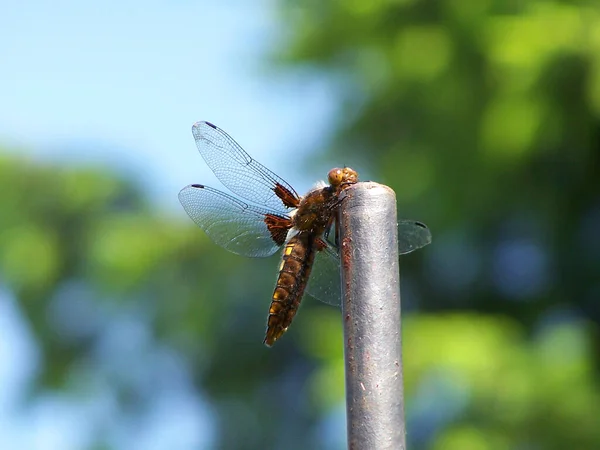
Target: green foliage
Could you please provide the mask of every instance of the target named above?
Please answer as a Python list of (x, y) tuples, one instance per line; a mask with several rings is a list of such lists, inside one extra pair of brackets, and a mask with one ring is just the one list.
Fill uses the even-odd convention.
[[(506, 318), (468, 314), (457, 315), (421, 316), (412, 317), (406, 321), (404, 354), (407, 391), (413, 394), (413, 402), (419, 402), (424, 394), (418, 390), (428, 386), (438, 390), (441, 399), (451, 400), (456, 393), (461, 395), (453, 400), (461, 405), (460, 412), (433, 444), (433, 448), (480, 448), (489, 449), (516, 448), (534, 443), (544, 449), (578, 448), (595, 448), (600, 440), (596, 419), (600, 414), (600, 392), (596, 384), (597, 375), (593, 366), (592, 326), (584, 322), (567, 323), (542, 329), (533, 339), (528, 337), (524, 329)], [(440, 380), (444, 380), (443, 389), (439, 389)]]
[[(102, 356), (102, 348), (124, 321), (148, 330), (155, 347), (167, 346), (182, 356), (198, 391), (215, 410), (222, 448), (240, 448), (243, 442), (251, 448), (262, 448), (264, 442), (277, 442), (297, 435), (292, 448), (306, 448), (312, 438), (303, 432), (315, 422), (314, 410), (324, 413), (343, 395), (342, 375), (328, 382), (338, 388), (326, 403), (317, 393), (318, 386), (308, 382), (315, 366), (328, 370), (328, 354), (311, 355), (311, 349), (300, 343), (301, 326), (269, 351), (262, 344), (268, 307), (277, 265), (276, 258), (253, 261), (227, 253), (215, 245), (189, 220), (181, 222), (150, 210), (138, 188), (104, 171), (83, 168), (66, 170), (3, 157), (0, 164), (0, 284), (16, 297), (39, 343), (42, 360), (33, 392), (59, 390), (83, 401), (97, 390), (98, 385), (109, 388), (102, 395), (116, 395), (123, 422), (147, 409), (152, 393), (144, 389), (162, 368), (146, 362), (157, 348), (142, 348), (125, 367), (119, 367), (119, 352), (113, 349), (117, 362)], [(336, 309), (322, 306), (319, 310), (330, 310), (322, 316), (313, 310), (316, 302), (311, 298), (303, 308), (308, 318), (320, 318), (324, 327), (335, 323), (335, 331), (340, 331)], [(125, 332), (117, 347), (126, 349), (133, 345)], [(130, 378), (140, 369), (145, 374), (135, 383)], [(337, 343), (329, 342), (329, 352), (342, 350)], [(227, 432), (230, 422), (236, 423), (236, 433)], [(328, 330), (320, 330), (324, 339), (336, 338), (327, 334)]]
[[(333, 2), (281, 2), (283, 21), (291, 24), (277, 61), (286, 67), (309, 67), (314, 76), (328, 81), (340, 108), (335, 120), (336, 139), (329, 149), (351, 165), (368, 169), (397, 191), (401, 215), (422, 219), (433, 229), (433, 246), (403, 260), (404, 280), (409, 282), (409, 305), (417, 301), (424, 312), (408, 320), (404, 336), (406, 381), (409, 393), (408, 436), (411, 448), (459, 449), (534, 448), (600, 448), (600, 437), (594, 425), (598, 416), (598, 324), (600, 320), (600, 241), (597, 237), (600, 226), (600, 4), (584, 1), (460, 1), (420, 2), (415, 0), (362, 2), (352, 0)], [(444, 314), (446, 310), (478, 312)]]

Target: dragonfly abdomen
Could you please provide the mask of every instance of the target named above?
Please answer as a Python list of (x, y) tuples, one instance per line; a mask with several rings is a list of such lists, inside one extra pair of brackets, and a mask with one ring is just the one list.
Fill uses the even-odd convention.
[(276, 286), (274, 290), (270, 307), (266, 334), (264, 342), (267, 346), (271, 346), (287, 329), (293, 320), (301, 301), (315, 257), (315, 238), (311, 233), (299, 232), (288, 241), (284, 249)]

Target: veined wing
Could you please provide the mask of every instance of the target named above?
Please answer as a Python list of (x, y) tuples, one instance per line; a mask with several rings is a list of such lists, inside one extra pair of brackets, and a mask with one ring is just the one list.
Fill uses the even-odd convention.
[(409, 253), (425, 246), (431, 243), (432, 237), (429, 228), (424, 224), (420, 222), (412, 220), (398, 220), (398, 250), (400, 255)]
[(239, 255), (253, 257), (264, 257), (272, 255), (284, 243), (287, 230), (291, 224), (290, 218), (282, 213), (263, 208), (252, 206), (225, 193), (203, 185), (193, 184), (182, 189), (179, 194), (180, 202), (189, 216), (210, 238), (215, 243), (230, 251)]
[(245, 152), (239, 144), (224, 131), (209, 122), (202, 121), (194, 124), (192, 130), (198, 150), (207, 164), (216, 176), (226, 187), (239, 196), (251, 202), (274, 210), (280, 213), (285, 213), (290, 209), (298, 206), (299, 197), (295, 190), (284, 180), (258, 162)]
[(340, 260), (337, 248), (328, 243), (328, 247), (322, 250), (317, 252), (309, 278), (306, 290), (309, 295), (325, 303), (337, 306), (341, 305)]
[[(341, 305), (340, 262), (338, 250), (332, 242), (328, 242), (328, 247), (317, 253), (309, 279), (307, 287), (307, 293), (313, 297), (323, 302), (336, 306)], [(411, 220), (400, 220), (398, 223), (398, 250), (400, 255), (409, 253), (427, 245), (431, 242), (431, 234), (429, 228), (424, 224), (420, 222)]]

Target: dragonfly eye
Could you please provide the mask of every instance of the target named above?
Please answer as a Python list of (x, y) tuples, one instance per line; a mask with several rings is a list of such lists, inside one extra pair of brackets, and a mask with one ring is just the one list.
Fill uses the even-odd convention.
[(333, 186), (337, 186), (341, 184), (343, 179), (343, 170), (339, 168), (334, 168), (329, 171), (328, 176), (328, 180), (329, 184)]

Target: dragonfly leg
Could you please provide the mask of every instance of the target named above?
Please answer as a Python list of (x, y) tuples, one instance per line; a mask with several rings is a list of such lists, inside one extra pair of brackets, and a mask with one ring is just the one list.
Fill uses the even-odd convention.
[(317, 238), (315, 241), (315, 246), (317, 250), (317, 251), (321, 251), (328, 247), (328, 245), (326, 241), (320, 238)]

